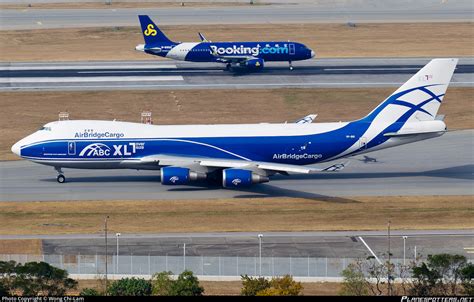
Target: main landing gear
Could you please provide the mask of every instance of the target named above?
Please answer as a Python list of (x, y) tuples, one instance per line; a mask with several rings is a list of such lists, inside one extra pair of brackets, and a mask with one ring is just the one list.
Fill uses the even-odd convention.
[(293, 62), (289, 61), (289, 70), (292, 71), (293, 69), (292, 63)]
[(55, 169), (58, 173), (57, 180), (58, 183), (64, 183), (66, 182), (66, 178), (65, 177), (62, 170), (61, 171), (61, 167), (55, 167)]
[(231, 63), (226, 63), (226, 69), (228, 72), (231, 68)]

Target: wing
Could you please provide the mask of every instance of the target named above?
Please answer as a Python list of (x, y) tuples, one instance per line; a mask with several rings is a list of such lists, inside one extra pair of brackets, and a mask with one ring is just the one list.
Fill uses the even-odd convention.
[(241, 63), (250, 60), (255, 59), (259, 59), (257, 58), (252, 56), (246, 55), (220, 55), (215, 52), (210, 51), (212, 52), (211, 53), (215, 58), (216, 56), (217, 60), (223, 63)]
[(151, 155), (153, 156), (148, 156), (141, 159), (141, 163), (146, 164), (154, 163), (160, 166), (187, 166), (198, 165), (207, 168), (242, 168), (252, 170), (263, 170), (269, 174), (280, 173), (286, 174), (289, 173), (294, 173), (307, 174), (321, 172), (333, 172), (342, 170), (347, 164), (348, 162), (336, 164), (323, 168), (311, 166), (304, 166), (267, 162), (242, 160), (226, 159), (205, 158), (169, 155)]
[(317, 116), (317, 114), (311, 114), (309, 115), (308, 115), (294, 122), (294, 123), (299, 124), (301, 124), (312, 123)]

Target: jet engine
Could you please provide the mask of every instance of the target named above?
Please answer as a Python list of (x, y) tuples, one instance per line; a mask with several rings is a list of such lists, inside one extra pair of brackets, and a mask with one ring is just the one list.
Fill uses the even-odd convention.
[(250, 69), (262, 69), (264, 66), (264, 60), (259, 58), (254, 58), (256, 59), (250, 59), (244, 62), (245, 66), (246, 67)]
[(204, 173), (193, 171), (188, 168), (180, 167), (175, 167), (171, 166), (169, 167), (165, 167), (161, 168), (161, 183), (164, 185), (182, 185), (187, 184), (191, 181), (204, 180), (206, 179), (206, 174)]
[(269, 180), (268, 176), (263, 176), (255, 173), (249, 170), (239, 169), (229, 168), (231, 169), (224, 169), (222, 172), (222, 183), (223, 187), (228, 188), (233, 188), (244, 187), (252, 185), (252, 184), (268, 182)]

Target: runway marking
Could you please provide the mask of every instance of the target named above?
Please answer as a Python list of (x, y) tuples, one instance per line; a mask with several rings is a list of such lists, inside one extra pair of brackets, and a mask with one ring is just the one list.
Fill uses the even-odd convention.
[[(118, 73), (116, 72), (125, 73), (178, 73), (182, 72), (189, 73), (202, 73), (202, 70), (185, 70), (187, 71), (179, 70), (117, 70), (113, 71), (80, 71), (76, 73), (81, 74), (99, 74)], [(213, 71), (223, 71), (223, 69), (216, 69), (214, 70), (210, 70)]]
[(373, 251), (364, 240), (363, 238), (359, 236), (358, 238), (360, 239), (363, 244), (364, 244), (371, 254), (372, 254), (379, 264), (383, 264), (382, 263), (380, 260)]
[[(332, 86), (341, 87), (358, 85), (362, 87), (379, 86), (391, 86), (400, 85), (404, 83), (391, 83), (393, 82), (377, 83), (364, 82), (358, 83), (331, 83), (309, 82), (307, 83), (273, 83), (259, 84), (255, 83), (239, 84), (234, 84), (230, 83), (226, 84), (169, 84), (129, 85), (125, 86), (111, 85), (100, 85), (102, 86), (94, 85), (70, 86), (65, 85), (59, 86), (16, 86), (0, 87), (0, 90), (36, 89), (52, 89), (86, 88), (130, 88), (128, 89), (137, 88), (184, 88), (188, 89), (197, 88), (227, 88), (264, 87), (289, 87), (306, 86), (319, 87)], [(473, 85), (474, 82), (451, 82), (451, 86), (455, 87), (457, 85)], [(4, 81), (2, 82), (0, 77), (0, 84), (7, 84), (12, 82)], [(156, 76), (160, 78), (170, 78), (174, 76)], [(152, 78), (150, 77), (128, 77), (131, 78)], [(178, 80), (183, 80), (180, 75)], [(84, 80), (84, 77), (79, 78)], [(106, 78), (113, 78), (111, 77), (103, 77)], [(117, 77), (122, 79), (124, 77)], [(88, 82), (83, 80), (82, 82)]]
[[(24, 83), (62, 83), (85, 82), (123, 82), (138, 81), (136, 82), (145, 81), (181, 81), (185, 79), (181, 76), (149, 76), (145, 77), (135, 76), (124, 77), (118, 76), (106, 76), (102, 77), (70, 77), (66, 78), (60, 77), (37, 77), (15, 78), (0, 78), (0, 83), (6, 84), (13, 83), (11, 84)], [(80, 86), (83, 87), (88, 87), (86, 86)]]
[(156, 68), (165, 69), (175, 69), (178, 67), (175, 65), (154, 65), (150, 64), (150, 65), (93, 65), (87, 65), (83, 66), (79, 65), (70, 65), (48, 66), (18, 66), (0, 67), (0, 71), (17, 71), (38, 70), (83, 70), (106, 69), (120, 69), (118, 70), (127, 69), (152, 69)]
[(466, 253), (470, 254), (474, 254), (474, 247), (464, 247), (464, 249), (466, 252)]
[(405, 68), (401, 67), (400, 68), (396, 67), (394, 68), (326, 68), (322, 70), (329, 71), (374, 71), (393, 70), (418, 70), (421, 68), (417, 67), (412, 67), (414, 68), (409, 67)]

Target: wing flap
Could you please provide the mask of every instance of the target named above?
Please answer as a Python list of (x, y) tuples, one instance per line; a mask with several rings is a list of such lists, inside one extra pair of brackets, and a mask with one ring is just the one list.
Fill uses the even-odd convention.
[(198, 164), (205, 167), (224, 168), (241, 168), (258, 169), (270, 171), (292, 173), (307, 174), (321, 172), (333, 172), (342, 170), (346, 166), (348, 162), (335, 164), (325, 168), (320, 168), (312, 166), (303, 166), (288, 164), (242, 160), (222, 159), (204, 158), (181, 156), (159, 155), (143, 157), (140, 162), (147, 163), (154, 162), (161, 166), (165, 166), (180, 165), (185, 166), (194, 164)]

